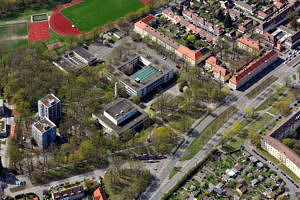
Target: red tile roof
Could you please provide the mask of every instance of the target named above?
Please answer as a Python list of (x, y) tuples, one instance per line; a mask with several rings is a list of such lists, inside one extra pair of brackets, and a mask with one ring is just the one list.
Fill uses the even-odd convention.
[(94, 194), (95, 200), (107, 200), (107, 198), (104, 191), (100, 186), (99, 188), (97, 188), (94, 192)]
[(220, 62), (216, 57), (212, 56), (210, 57), (206, 60), (206, 64), (207, 63), (213, 66), (212, 70), (215, 72), (217, 72), (221, 74), (223, 76), (227, 75), (228, 73), (228, 72), (224, 67), (220, 66)]
[(147, 24), (155, 20), (157, 18), (152, 15), (149, 15), (144, 18), (139, 21), (141, 21)]
[(242, 165), (241, 166), (238, 162), (234, 167), (235, 169), (239, 171), (243, 168)]
[(233, 76), (229, 81), (235, 84), (236, 84), (241, 81), (249, 75), (254, 72), (262, 66), (267, 62), (269, 61), (278, 55), (274, 50), (269, 50), (262, 56), (253, 62), (251, 63), (245, 68)]
[(251, 39), (247, 37), (241, 37), (240, 39), (239, 37), (239, 42), (240, 42), (246, 45), (251, 48), (258, 50), (258, 51), (262, 49), (262, 47), (260, 45), (259, 41), (254, 41)]
[(235, 1), (235, 3), (244, 8), (248, 10), (252, 11), (255, 9), (253, 7), (245, 2), (241, 1)]
[(11, 128), (11, 131), (10, 135), (16, 139), (17, 137), (17, 128), (18, 128), (17, 124), (13, 124)]
[(180, 52), (187, 56), (193, 60), (197, 60), (203, 56), (200, 50), (194, 51), (190, 49), (189, 48), (182, 45), (179, 45), (178, 50)]
[(298, 110), (289, 116), (282, 122), (276, 127), (266, 135), (263, 138), (264, 142), (265, 141), (281, 152), (282, 152), (299, 167), (300, 167), (300, 157), (290, 149), (283, 144), (278, 140), (276, 139), (282, 130), (286, 130), (286, 127), (291, 125), (290, 124), (290, 123), (295, 120), (296, 116), (298, 116), (300, 113), (300, 109), (298, 109)]

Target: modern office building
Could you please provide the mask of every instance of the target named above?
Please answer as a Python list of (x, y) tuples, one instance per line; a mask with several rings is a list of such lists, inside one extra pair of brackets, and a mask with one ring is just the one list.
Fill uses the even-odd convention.
[(43, 149), (47, 148), (50, 144), (51, 143), (55, 141), (56, 137), (56, 125), (47, 118), (43, 118), (38, 121), (32, 124), (32, 135), (36, 142), (39, 147)]
[(286, 146), (281, 142), (282, 139), (287, 137), (293, 133), (294, 131), (300, 127), (300, 109), (299, 109), (293, 113), (271, 131), (266, 135), (263, 137), (262, 142), (262, 148), (266, 150), (269, 153), (276, 158), (282, 163), (288, 167), (292, 172), (300, 178), (300, 158), (298, 154), (297, 154), (292, 150)]
[(93, 114), (92, 117), (98, 121), (102, 126), (105, 132), (110, 134), (114, 132), (120, 134), (129, 129), (133, 130), (141, 126), (146, 119), (147, 119), (147, 115), (143, 110), (133, 103), (127, 99), (122, 98), (118, 98), (105, 106), (98, 114)]
[(49, 120), (53, 122), (57, 125), (59, 124), (59, 121), (61, 117), (61, 101), (53, 94), (48, 94), (48, 95), (44, 97), (38, 101), (38, 109), (39, 117), (43, 118), (45, 117), (49, 119)]

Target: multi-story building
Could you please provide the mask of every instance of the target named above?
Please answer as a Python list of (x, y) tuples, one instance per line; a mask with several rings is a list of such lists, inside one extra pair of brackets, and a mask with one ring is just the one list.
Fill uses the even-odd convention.
[(132, 96), (137, 96), (141, 99), (172, 79), (174, 75), (174, 67), (170, 66), (166, 63), (161, 65), (159, 65), (152, 63), (143, 56), (134, 56), (129, 59), (125, 62), (118, 66), (112, 66), (109, 68), (111, 72), (108, 76), (114, 77), (124, 86), (127, 93)]
[(266, 21), (262, 23), (256, 28), (256, 32), (260, 34), (264, 34), (270, 30), (272, 27), (273, 29), (275, 25), (276, 26), (281, 23), (285, 20), (289, 13), (292, 13), (296, 11), (300, 8), (300, 0), (296, 0), (295, 2), (291, 3), (283, 10), (273, 17)]
[(0, 136), (2, 137), (6, 137), (7, 135), (6, 122), (6, 118), (0, 118)]
[(251, 63), (246, 67), (241, 70), (234, 75), (232, 77), (229, 81), (229, 87), (231, 87), (233, 89), (237, 89), (243, 85), (267, 67), (273, 64), (278, 58), (278, 53), (273, 50), (269, 50), (263, 55), (259, 58)]
[(138, 128), (142, 126), (143, 122), (147, 119), (147, 114), (139, 107), (127, 99), (121, 98), (119, 98), (115, 100), (106, 105), (98, 114), (93, 114), (92, 117), (98, 121), (102, 126), (103, 127), (105, 132), (109, 134), (113, 133), (117, 133), (121, 134), (125, 131), (129, 129), (133, 130)]
[(212, 56), (205, 61), (206, 63), (205, 68), (209, 70), (212, 70), (213, 72), (214, 77), (218, 80), (225, 82), (229, 79), (231, 74), (225, 67), (221, 66), (221, 62), (216, 57)]
[(286, 39), (285, 42), (285, 46), (288, 48), (292, 49), (299, 45), (300, 41), (300, 30), (299, 30), (291, 36)]
[(36, 142), (39, 147), (44, 149), (48, 147), (50, 144), (51, 143), (55, 141), (56, 137), (56, 125), (47, 118), (41, 118), (40, 120), (32, 124), (32, 135)]
[[(181, 58), (191, 65), (194, 65), (198, 64), (204, 60), (209, 56), (209, 52), (207, 48), (203, 48), (195, 51), (190, 49), (189, 48), (178, 43), (172, 39), (168, 37), (151, 26), (152, 23), (155, 23), (156, 18), (154, 16), (150, 15), (146, 17), (135, 23), (134, 32), (139, 33), (142, 37), (149, 36), (152, 40), (156, 42), (169, 51), (174, 53)], [(176, 18), (172, 21), (180, 20), (178, 22), (182, 23), (187, 25), (187, 30), (189, 30), (197, 34), (202, 32), (202, 29), (199, 28), (195, 25), (194, 25), (174, 14), (173, 15)], [(205, 34), (202, 35), (205, 36), (213, 35), (205, 31)], [(213, 36), (215, 42), (217, 38)], [(165, 11), (162, 13), (166, 13)], [(173, 17), (168, 16), (171, 18)]]
[(74, 62), (78, 62), (78, 64), (82, 63), (86, 66), (89, 65), (93, 65), (97, 60), (97, 58), (91, 54), (82, 47), (78, 47), (80, 48), (75, 49), (72, 51), (74, 56), (73, 59), (74, 60), (76, 61)]
[(261, 52), (263, 48), (261, 47), (263, 46), (261, 46), (259, 41), (255, 41), (250, 38), (244, 36), (240, 38), (239, 37), (237, 44), (238, 47), (247, 51), (250, 52), (250, 53), (258, 56)]
[(273, 130), (263, 137), (262, 142), (262, 148), (266, 150), (269, 153), (276, 158), (282, 163), (288, 167), (292, 172), (300, 178), (300, 157), (294, 152), (282, 143), (281, 142), (282, 139), (287, 137), (294, 131), (298, 128), (300, 127), (300, 109), (299, 109), (293, 113), (283, 121), (280, 125), (276, 126)]
[(48, 94), (48, 95), (44, 97), (38, 101), (38, 109), (39, 117), (43, 118), (46, 117), (57, 125), (59, 124), (59, 121), (61, 117), (61, 101), (53, 94)]
[(236, 7), (242, 10), (251, 13), (249, 14), (254, 14), (255, 9), (256, 10), (255, 6), (247, 4), (246, 2), (242, 1), (235, 1), (234, 3)]
[(79, 200), (84, 198), (85, 197), (84, 188), (83, 186), (76, 186), (65, 190), (54, 192), (52, 194), (52, 200)]

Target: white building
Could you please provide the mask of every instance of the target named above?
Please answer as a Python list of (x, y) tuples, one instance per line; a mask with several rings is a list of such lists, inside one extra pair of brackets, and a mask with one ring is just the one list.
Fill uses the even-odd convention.
[(44, 97), (38, 101), (38, 109), (39, 117), (43, 118), (46, 117), (57, 125), (58, 125), (59, 121), (61, 117), (61, 101), (53, 94), (48, 94), (48, 95)]

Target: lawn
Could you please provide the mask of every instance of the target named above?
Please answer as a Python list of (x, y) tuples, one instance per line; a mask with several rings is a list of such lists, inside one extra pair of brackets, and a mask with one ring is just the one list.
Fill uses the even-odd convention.
[(19, 23), (21, 24), (7, 25), (0, 26), (0, 49), (7, 51), (15, 49), (19, 47), (28, 43), (27, 37), (26, 37), (28, 34), (28, 24), (26, 23)]
[(191, 144), (187, 149), (187, 151), (190, 153), (184, 157), (180, 159), (182, 160), (189, 160), (193, 158), (203, 147), (211, 138), (224, 124), (226, 122), (239, 110), (233, 106), (232, 106), (228, 108), (210, 123), (198, 136)]
[(250, 126), (247, 129), (249, 134), (252, 134), (258, 132), (258, 130), (262, 129), (273, 117), (270, 115), (266, 113), (264, 114), (256, 121)]
[(91, 31), (95, 27), (99, 27), (104, 25), (110, 21), (114, 21), (122, 17), (131, 12), (137, 11), (138, 9), (143, 7), (145, 5), (139, 0), (86, 0), (83, 2), (75, 5), (65, 9), (61, 11), (65, 16), (68, 19), (74, 24), (83, 32), (87, 32)]
[(169, 175), (169, 179), (170, 179), (178, 172), (183, 168), (181, 167), (174, 167), (170, 173)]

